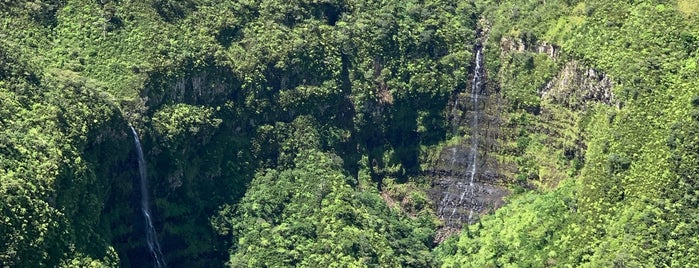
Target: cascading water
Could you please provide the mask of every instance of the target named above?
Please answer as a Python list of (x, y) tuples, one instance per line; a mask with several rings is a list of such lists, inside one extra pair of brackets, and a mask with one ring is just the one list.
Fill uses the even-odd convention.
[(146, 239), (149, 250), (154, 259), (155, 267), (160, 268), (166, 266), (164, 259), (153, 223), (150, 208), (147, 183), (148, 185), (146, 165), (139, 137), (135, 129), (131, 126), (131, 130), (134, 138), (134, 142), (137, 151), (140, 179), (141, 203), (141, 210), (144, 216), (146, 225)]
[(470, 113), (470, 131), (471, 137), (469, 146), (455, 145), (445, 149), (442, 154), (446, 177), (440, 183), (444, 183), (443, 196), (439, 206), (438, 213), (448, 227), (460, 228), (466, 218), (471, 225), (474, 216), (474, 212), (484, 210), (481, 190), (486, 190), (491, 187), (481, 185), (477, 180), (479, 163), (478, 150), (480, 144), (479, 129), (480, 116), (483, 108), (480, 104), (480, 99), (483, 89), (483, 58), (482, 47), (479, 43), (475, 48), (475, 61), (470, 95), (471, 101), (459, 101), (461, 96), (457, 94), (451, 113), (454, 127), (454, 135), (459, 135), (457, 129), (462, 122), (461, 114)]
[[(456, 92), (450, 110), (450, 122), (453, 129), (451, 134), (455, 138), (441, 150), (438, 161), (428, 170), (433, 179), (430, 194), (434, 200), (441, 200), (436, 205), (437, 214), (444, 224), (437, 232), (434, 240), (439, 243), (452, 234), (458, 233), (465, 226), (478, 221), (478, 215), (498, 208), (504, 204), (503, 197), (508, 195), (509, 191), (501, 185), (503, 176), (498, 165), (499, 160), (488, 154), (482, 149), (489, 148), (497, 148), (499, 141), (497, 135), (501, 122), (497, 113), (491, 107), (496, 104), (499, 108), (501, 96), (495, 92), (488, 92), (486, 85), (486, 76), (484, 50), (484, 43), (488, 34), (486, 27), (476, 42), (474, 49), (474, 62), (472, 70), (471, 89), (466, 88), (463, 92)], [(470, 139), (457, 139), (465, 134), (461, 127), (468, 124)]]
[[(478, 97), (481, 91), (482, 67), (482, 46), (476, 46), (476, 56), (472, 86), (471, 97), (473, 101), (473, 118), (471, 124), (471, 147), (470, 151), (471, 157), (471, 165), (469, 185), (467, 189), (470, 189), (470, 196), (474, 197), (474, 179), (476, 175), (477, 169), (478, 144), (479, 140), (478, 133), (478, 123), (479, 119), (478, 104)], [(468, 217), (468, 223), (471, 224), (473, 209), (471, 206)], [(462, 192), (461, 200), (465, 196)]]

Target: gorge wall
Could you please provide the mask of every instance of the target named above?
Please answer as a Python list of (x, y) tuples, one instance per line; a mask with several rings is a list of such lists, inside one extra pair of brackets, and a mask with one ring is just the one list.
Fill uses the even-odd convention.
[[(435, 240), (440, 241), (461, 230), (462, 226), (477, 222), (481, 215), (491, 213), (505, 204), (504, 198), (511, 194), (512, 185), (530, 189), (549, 189), (572, 175), (560, 171), (573, 170), (584, 161), (586, 147), (581, 118), (597, 104), (619, 106), (611, 91), (613, 84), (607, 76), (574, 60), (562, 59), (560, 48), (547, 42), (528, 44), (523, 39), (502, 37), (497, 46), (483, 46), (497, 51), (498, 62), (505, 62), (497, 72), (500, 77), (491, 77), (484, 71), (483, 90), (479, 92), (480, 102), (473, 101), (474, 95), (468, 92), (457, 92), (448, 109), (454, 136), (442, 149), (438, 159), (428, 172), (433, 178), (431, 193), (437, 214), (444, 224)], [(504, 75), (528, 68), (536, 69), (547, 63), (535, 63), (533, 58), (543, 56), (554, 65), (548, 78), (532, 86), (529, 93), (536, 101), (531, 104), (519, 105), (525, 97), (502, 91), (504, 86), (509, 92), (513, 86), (521, 86), (511, 77)], [(532, 139), (536, 142), (537, 150), (549, 151), (550, 155), (532, 155), (530, 146)], [(477, 159), (474, 185), (468, 184), (473, 165), (471, 159)], [(522, 64), (512, 60), (522, 56), (530, 57)], [(470, 149), (475, 146), (478, 156), (474, 158)], [(474, 128), (473, 121), (476, 117), (482, 122)], [(478, 143), (474, 144), (474, 136), (479, 138)], [(564, 160), (551, 159), (552, 155)]]
[[(338, 263), (349, 266), (422, 267), (468, 264), (475, 266), (576, 266), (597, 260), (596, 266), (641, 266), (636, 256), (658, 256), (657, 267), (685, 258), (682, 253), (695, 244), (696, 180), (697, 34), (687, 2), (531, 1), (241, 1), (62, 1), (20, 0), (0, 3), (0, 260), (0, 267), (107, 266), (140, 267), (152, 265), (141, 211), (139, 161), (146, 171), (155, 230), (166, 264), (176, 267), (250, 266), (259, 267), (301, 266), (322, 267)], [(132, 143), (129, 124), (141, 135), (142, 162)]]

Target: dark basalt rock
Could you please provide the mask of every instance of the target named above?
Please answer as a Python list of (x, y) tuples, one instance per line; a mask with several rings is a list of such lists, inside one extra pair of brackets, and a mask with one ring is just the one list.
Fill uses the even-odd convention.
[(479, 161), (477, 170), (472, 184), (470, 182), (471, 173), (469, 169), (472, 157), (470, 153), (470, 148), (458, 145), (444, 148), (440, 157), (440, 162), (436, 168), (428, 172), (432, 179), (432, 188), (430, 194), (435, 203), (437, 214), (444, 224), (443, 228), (439, 231), (435, 238), (439, 243), (451, 234), (457, 232), (466, 224), (472, 224), (477, 222), (480, 215), (491, 212), (505, 204), (503, 198), (509, 194), (509, 190), (502, 186), (501, 178), (491, 160), (483, 157), (478, 158), (486, 161)]
[(470, 90), (457, 94), (452, 107), (451, 121), (455, 128), (453, 135), (463, 135), (458, 130), (468, 125), (469, 139), (461, 139), (457, 145), (448, 146), (442, 149), (439, 159), (428, 172), (432, 179), (432, 187), (430, 195), (436, 206), (437, 215), (444, 224), (435, 237), (436, 242), (440, 242), (453, 233), (457, 232), (466, 224), (476, 223), (481, 214), (490, 212), (504, 204), (503, 197), (510, 193), (502, 184), (502, 177), (499, 173), (498, 160), (488, 153), (497, 141), (498, 130), (500, 122), (497, 110), (487, 109), (494, 103), (499, 103), (497, 94), (490, 94), (485, 79), (486, 74), (482, 67), (482, 47), (476, 46), (476, 58)]

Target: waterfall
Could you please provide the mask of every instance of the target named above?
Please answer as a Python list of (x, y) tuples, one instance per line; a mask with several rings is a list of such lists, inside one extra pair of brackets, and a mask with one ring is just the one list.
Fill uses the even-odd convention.
[(157, 238), (157, 234), (154, 227), (149, 203), (147, 174), (146, 165), (140, 141), (137, 133), (133, 126), (130, 126), (134, 139), (134, 144), (135, 144), (138, 156), (138, 160), (140, 179), (141, 203), (141, 210), (144, 216), (146, 225), (146, 240), (150, 253), (153, 255), (155, 267), (160, 268), (165, 266), (164, 258)]
[[(473, 80), (472, 83), (472, 88), (471, 97), (473, 101), (473, 118), (471, 124), (471, 146), (470, 150), (471, 158), (471, 163), (470, 178), (468, 188), (470, 191), (471, 198), (474, 198), (474, 179), (476, 175), (477, 169), (478, 141), (479, 143), (478, 130), (478, 122), (479, 118), (478, 103), (478, 99), (481, 88), (482, 62), (482, 46), (476, 46), (476, 55)], [(468, 224), (471, 224), (473, 212), (473, 207), (471, 207), (468, 218)]]
[[(476, 195), (476, 188), (480, 189), (480, 185), (476, 182), (476, 178), (478, 171), (478, 149), (480, 140), (479, 133), (480, 107), (479, 99), (483, 89), (483, 60), (482, 47), (479, 43), (475, 48), (475, 64), (473, 70), (472, 88), (470, 94), (471, 102), (471, 111), (472, 117), (470, 121), (470, 126), (471, 138), (469, 147), (464, 147), (456, 146), (444, 151), (446, 168), (451, 171), (450, 176), (454, 176), (455, 180), (451, 181), (444, 192), (444, 196), (440, 203), (438, 213), (448, 226), (460, 226), (463, 219), (468, 219), (468, 224), (472, 223), (474, 211), (479, 209), (479, 202)], [(457, 94), (451, 114), (453, 115), (454, 135), (457, 135), (456, 130), (461, 122), (457, 114), (460, 96)], [(454, 172), (462, 163), (465, 168), (464, 173), (458, 172)], [(463, 159), (467, 161), (461, 161), (456, 159)], [(466, 149), (463, 152), (460, 148)]]
[[(437, 215), (444, 225), (436, 232), (435, 241), (440, 242), (465, 227), (478, 221), (480, 214), (501, 207), (505, 203), (503, 198), (509, 194), (509, 190), (497, 183), (503, 176), (498, 169), (499, 159), (487, 154), (486, 150), (501, 141), (498, 137), (489, 137), (490, 133), (494, 133), (502, 125), (499, 116), (501, 95), (497, 92), (488, 92), (485, 50), (484, 46), (488, 33), (486, 28), (480, 31), (476, 28), (477, 36), (471, 54), (472, 60), (466, 86), (455, 88), (454, 97), (446, 104), (449, 108), (445, 110), (445, 118), (451, 125), (452, 132), (447, 136), (448, 140), (440, 150), (438, 159), (430, 174), (433, 178), (431, 189), (435, 199), (442, 198), (437, 205)], [(495, 109), (488, 108), (490, 105), (497, 105)]]

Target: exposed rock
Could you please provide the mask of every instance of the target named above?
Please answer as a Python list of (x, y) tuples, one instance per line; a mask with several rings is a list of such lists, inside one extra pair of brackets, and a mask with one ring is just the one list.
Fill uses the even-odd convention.
[[(460, 138), (458, 144), (442, 148), (439, 159), (428, 173), (432, 178), (431, 199), (435, 201), (437, 214), (444, 225), (436, 232), (435, 241), (440, 242), (450, 235), (458, 231), (466, 224), (471, 224), (477, 222), (480, 215), (490, 212), (504, 204), (503, 197), (510, 193), (503, 185), (503, 177), (500, 173), (499, 161), (487, 152), (492, 151), (497, 140), (499, 125), (498, 109), (490, 108), (498, 106), (500, 96), (496, 94), (490, 94), (493, 90), (489, 90), (485, 80), (486, 74), (482, 67), (481, 51), (477, 51), (476, 58), (477, 62), (474, 72), (471, 88), (456, 95), (451, 110), (450, 120), (454, 127), (454, 136), (466, 136), (470, 138)], [(465, 126), (469, 128), (462, 131)]]
[[(612, 92), (613, 83), (606, 75), (592, 68), (585, 66), (577, 61), (573, 60), (565, 63), (558, 75), (551, 80), (542, 88), (538, 92), (541, 97), (555, 103), (559, 103), (574, 110), (586, 108), (588, 104), (592, 102), (603, 103), (610, 105), (619, 105)], [(505, 54), (511, 52), (515, 52), (522, 53), (527, 52), (544, 54), (554, 61), (557, 61), (560, 57), (560, 47), (545, 41), (538, 42), (534, 45), (527, 45), (521, 38), (503, 37), (500, 41), (501, 53)]]
[[(478, 95), (479, 101), (473, 102), (474, 95), (469, 96), (468, 90), (457, 95), (450, 110), (450, 120), (454, 126), (454, 136), (478, 135), (480, 141), (475, 145), (477, 157), (473, 157), (473, 140), (464, 138), (456, 144), (442, 148), (439, 159), (428, 172), (432, 179), (432, 188), (430, 194), (435, 203), (437, 214), (443, 222), (443, 227), (437, 232), (435, 241), (440, 242), (452, 234), (460, 231), (463, 225), (477, 222), (480, 215), (491, 212), (505, 204), (503, 198), (511, 193), (504, 184), (514, 181), (517, 166), (513, 163), (507, 163), (493, 156), (501, 149), (499, 144), (517, 137), (502, 137), (502, 128), (506, 128), (499, 115), (503, 100), (496, 88), (485, 87)], [(564, 107), (572, 112), (584, 110), (593, 103), (615, 104), (616, 100), (611, 90), (613, 86), (611, 80), (604, 74), (583, 65), (576, 60), (565, 63), (558, 74), (537, 92), (543, 101)], [(545, 123), (546, 128), (531, 130), (547, 133), (552, 137), (549, 145), (561, 149), (570, 149), (575, 156), (582, 156), (585, 145), (575, 137), (567, 137), (555, 126), (567, 126), (568, 129), (575, 128), (575, 123), (567, 113), (557, 114), (546, 106), (539, 116)], [(529, 45), (519, 38), (501, 38), (501, 53), (535, 53), (547, 55), (552, 61), (560, 60), (560, 47), (544, 41)], [(559, 140), (571, 140), (577, 144), (579, 148), (563, 148)], [(523, 188), (534, 188), (527, 182), (519, 181)], [(473, 118), (478, 118), (481, 122), (474, 127)], [(472, 170), (476, 170), (472, 184), (470, 180)], [(550, 182), (554, 184), (561, 179), (556, 177)], [(471, 169), (476, 158), (476, 169)], [(468, 129), (460, 131), (463, 127)]]
[(558, 103), (574, 110), (584, 109), (591, 103), (604, 103), (610, 105), (618, 105), (612, 92), (613, 83), (605, 74), (584, 66), (577, 61), (573, 60), (565, 64), (557, 76), (547, 83), (538, 93), (544, 100), (548, 100), (554, 103)]
[(505, 204), (503, 198), (509, 194), (509, 190), (502, 186), (501, 178), (497, 171), (497, 165), (485, 157), (480, 157), (477, 171), (472, 186), (469, 182), (470, 172), (468, 168), (471, 164), (470, 148), (459, 145), (444, 148), (440, 157), (440, 162), (434, 170), (430, 171), (429, 175), (433, 177), (431, 193), (432, 199), (437, 201), (436, 208), (437, 214), (444, 223), (444, 228), (438, 231), (435, 241), (440, 242), (451, 234), (460, 230), (463, 225), (476, 222), (480, 215), (491, 212)]
[(536, 48), (536, 52), (542, 54), (546, 54), (550, 58), (554, 60), (558, 59), (560, 55), (560, 48), (557, 46), (553, 44), (543, 41), (544, 42), (540, 42)]
[(525, 52), (531, 52), (535, 53), (546, 54), (550, 58), (555, 61), (560, 57), (560, 47), (545, 41), (538, 42), (536, 45), (527, 45), (524, 41), (518, 38), (514, 38), (502, 37), (500, 43), (501, 53), (516, 52), (522, 53)]
[(503, 37), (500, 42), (501, 53), (506, 53), (514, 51), (517, 52), (525, 52), (526, 48), (523, 42), (519, 39), (509, 38)]
[(225, 100), (234, 99), (233, 93), (230, 89), (235, 87), (236, 82), (231, 80), (234, 74), (220, 70), (205, 70), (190, 76), (177, 78), (173, 78), (165, 76), (153, 75), (146, 88), (146, 90), (143, 94), (148, 101), (148, 106), (151, 110), (167, 103), (183, 103), (197, 105), (206, 105), (210, 106), (220, 104)]

